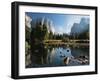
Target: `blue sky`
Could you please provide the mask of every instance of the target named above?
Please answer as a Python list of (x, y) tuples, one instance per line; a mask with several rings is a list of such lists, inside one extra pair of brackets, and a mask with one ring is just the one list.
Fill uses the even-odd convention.
[(53, 27), (51, 28), (53, 31), (53, 32), (61, 34), (66, 33), (70, 33), (71, 29), (71, 27), (72, 27), (74, 23), (79, 23), (82, 17), (83, 18), (89, 18), (89, 16), (87, 15), (81, 15), (67, 14), (61, 14), (47, 13), (35, 13), (31, 12), (27, 12), (25, 13), (33, 19), (31, 20), (35, 20), (35, 19), (44, 17), (47, 18), (53, 22)]

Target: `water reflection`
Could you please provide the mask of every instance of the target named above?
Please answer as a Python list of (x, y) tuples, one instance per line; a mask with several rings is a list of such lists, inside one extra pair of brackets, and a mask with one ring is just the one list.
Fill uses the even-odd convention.
[(38, 45), (34, 45), (33, 49), (32, 47), (32, 52), (30, 60), (31, 60), (31, 64), (27, 66), (28, 68), (31, 67), (29, 68), (33, 67), (31, 68), (38, 67), (48, 67), (63, 66), (69, 66), (84, 65), (88, 65), (89, 63), (89, 48), (87, 47), (88, 48), (84, 47), (86, 48), (81, 47), (77, 48), (77, 47), (72, 48), (74, 47), (60, 46), (48, 46), (41, 44), (36, 44)]

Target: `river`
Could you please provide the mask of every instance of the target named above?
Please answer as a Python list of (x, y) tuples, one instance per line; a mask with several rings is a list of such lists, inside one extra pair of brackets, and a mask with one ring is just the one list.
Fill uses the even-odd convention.
[(89, 65), (89, 47), (77, 47), (61, 46), (50, 46), (36, 45), (38, 46), (34, 46), (34, 49), (32, 54), (31, 55), (31, 59), (30, 57), (31, 62), (32, 63), (28, 65), (27, 68), (42, 67), (50, 67), (65, 66), (76, 66)]

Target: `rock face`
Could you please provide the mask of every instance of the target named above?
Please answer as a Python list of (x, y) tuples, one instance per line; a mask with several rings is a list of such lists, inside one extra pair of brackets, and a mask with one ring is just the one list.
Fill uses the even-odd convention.
[(81, 23), (74, 23), (71, 29), (71, 33), (69, 34), (73, 35), (76, 34), (80, 34), (86, 31), (89, 31), (89, 19), (85, 18), (82, 18), (80, 22)]
[(31, 23), (32, 19), (27, 15), (25, 15), (25, 26), (29, 27), (30, 29), (31, 27)]
[(44, 17), (40, 17), (42, 18), (38, 18), (32, 21), (32, 28), (35, 28), (38, 23), (40, 26), (41, 27), (43, 27), (44, 24), (47, 28), (49, 33), (51, 30), (53, 32), (52, 28), (53, 26), (53, 22), (50, 20)]

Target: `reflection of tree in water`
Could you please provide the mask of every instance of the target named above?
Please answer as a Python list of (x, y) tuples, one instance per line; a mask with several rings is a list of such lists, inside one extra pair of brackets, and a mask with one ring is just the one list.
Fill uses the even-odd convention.
[(31, 47), (33, 48), (31, 49), (32, 51), (31, 60), (34, 67), (35, 64), (39, 65), (46, 64), (47, 60), (46, 62), (47, 52), (47, 50), (43, 44), (41, 43), (42, 44), (37, 44)]
[(43, 18), (41, 21), (41, 18), (37, 19), (31, 22), (34, 22), (33, 26), (32, 24), (32, 29), (30, 35), (31, 45), (30, 43), (31, 47), (31, 58), (32, 66), (37, 65), (35, 66), (39, 65), (46, 64), (47, 60), (46, 62), (47, 53), (47, 50), (45, 45), (44, 44), (44, 40), (48, 39), (49, 33), (48, 29), (49, 27), (48, 22), (49, 24), (49, 20), (47, 23), (47, 20)]

